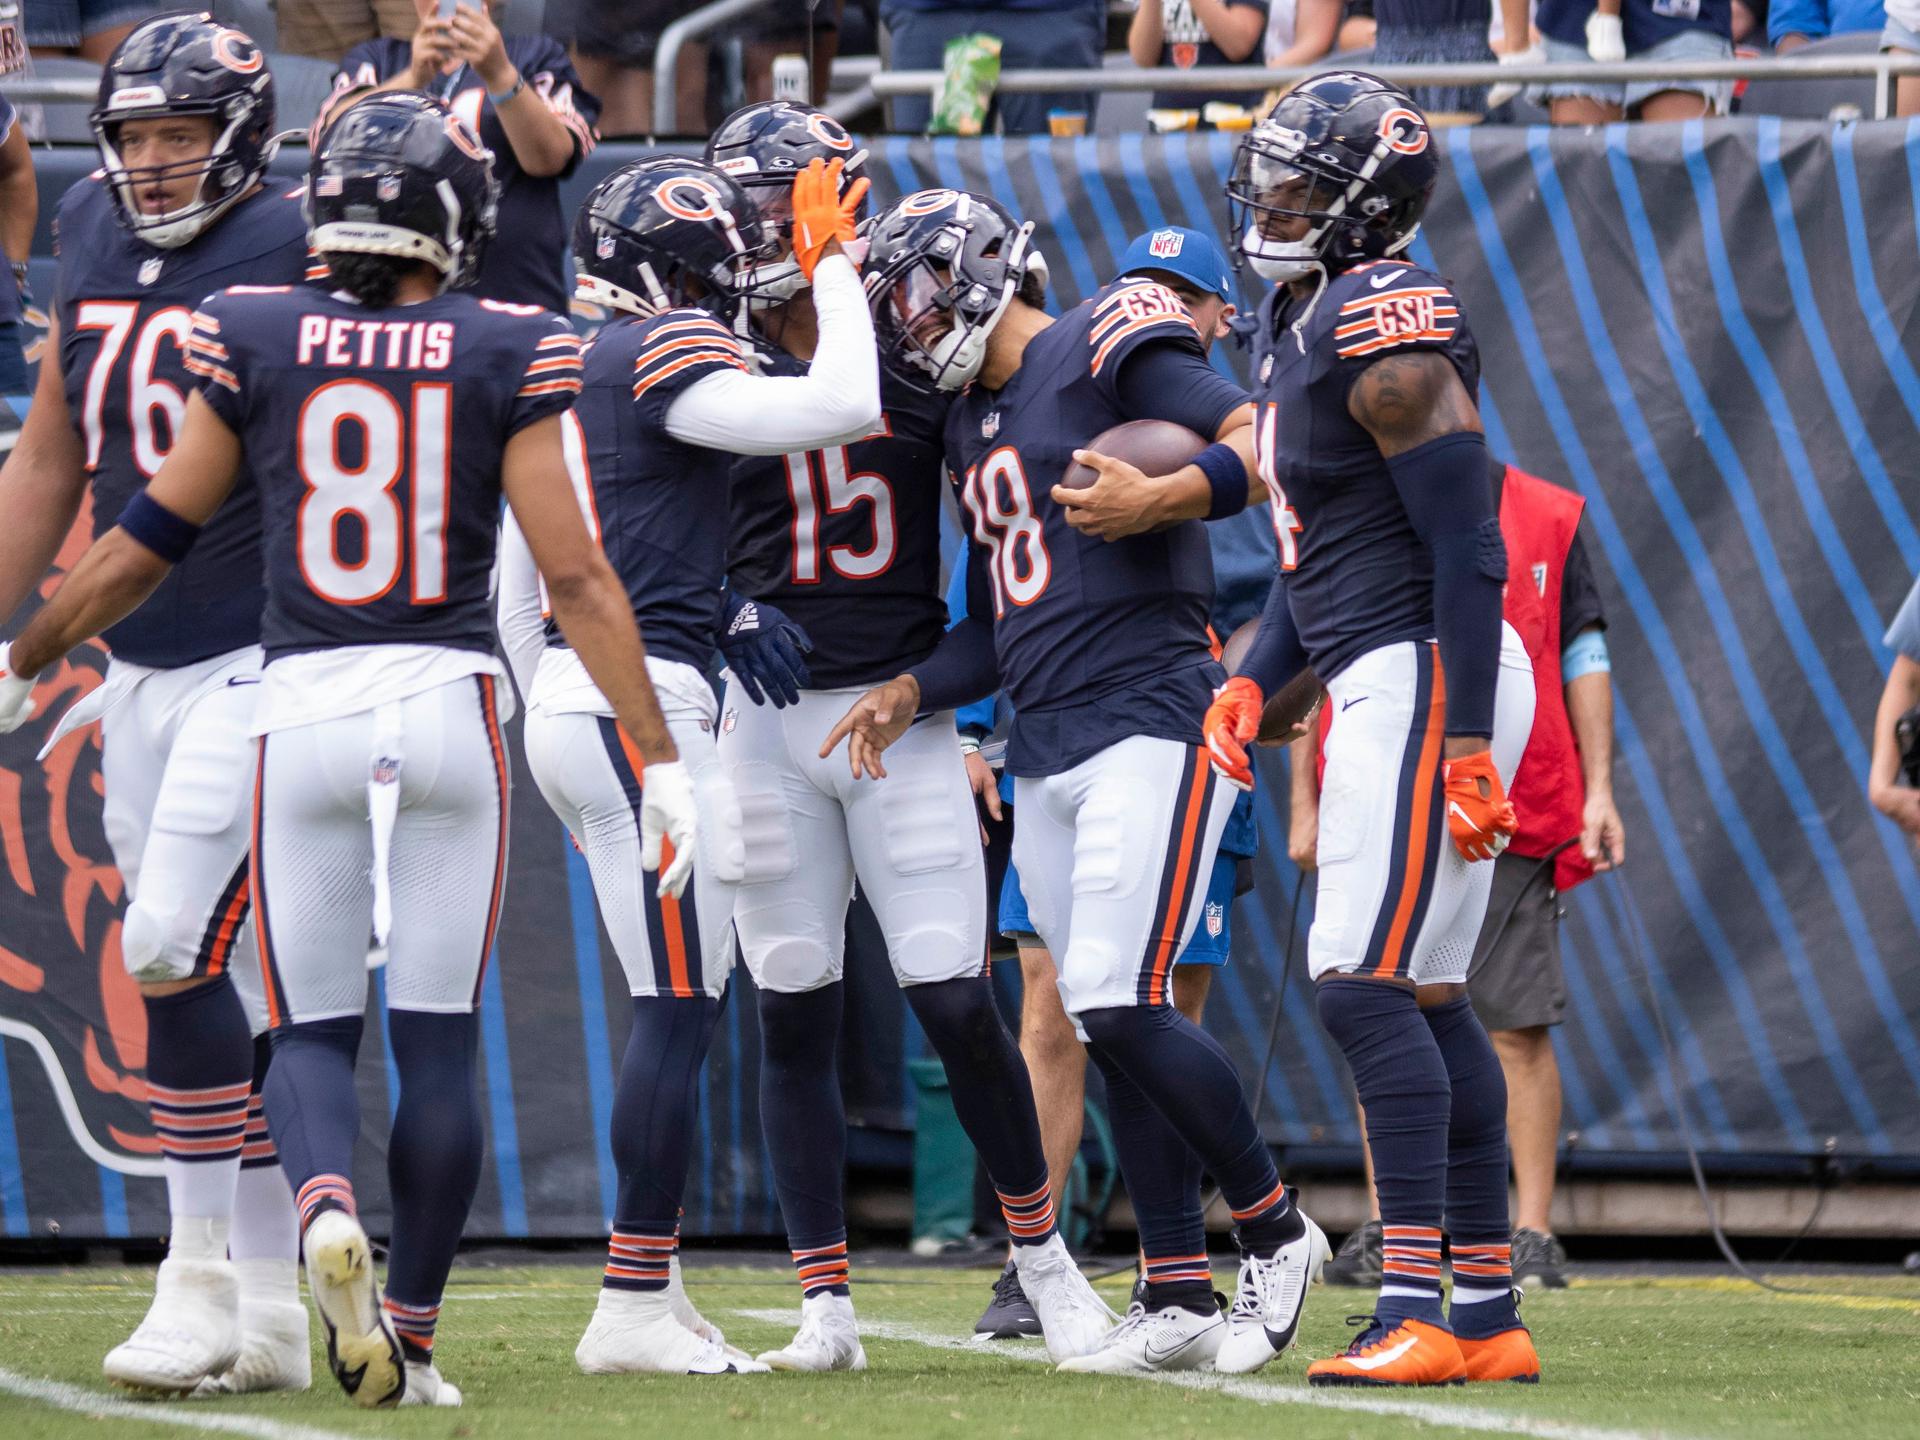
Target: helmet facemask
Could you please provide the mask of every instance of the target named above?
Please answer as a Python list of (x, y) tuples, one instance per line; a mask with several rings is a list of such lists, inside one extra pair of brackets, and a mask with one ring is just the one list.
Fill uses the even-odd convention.
[[(1369, 244), (1366, 231), (1391, 204), (1371, 188), (1372, 177), (1391, 149), (1384, 136), (1358, 170), (1348, 169), (1323, 154), (1309, 155), (1301, 132), (1269, 123), (1251, 132), (1238, 151), (1227, 189), (1231, 225), (1237, 237), (1237, 249), (1264, 280), (1283, 284), (1328, 267), (1329, 261), (1345, 261), (1373, 254), (1392, 257), (1411, 243), (1418, 225), (1383, 245)], [(1269, 233), (1277, 219), (1307, 219), (1310, 228), (1297, 239), (1280, 240)]]
[[(867, 286), (883, 356), (892, 361), (893, 370), (918, 388), (946, 392), (962, 390), (975, 379), (985, 362), (988, 341), (1029, 275), (1044, 287), (1048, 274), (1043, 256), (1031, 247), (1032, 223), (1022, 224), (1005, 243), (1005, 254), (989, 256), (1004, 262), (999, 286), (957, 276), (932, 253), (917, 254), (907, 263), (868, 277)], [(967, 238), (961, 233), (946, 247), (949, 254), (957, 253)]]
[[(145, 244), (167, 251), (187, 245), (254, 187), (278, 148), (278, 137), (267, 140), (255, 165), (246, 164), (234, 149), (235, 139), (252, 118), (256, 103), (251, 96), (236, 95), (221, 103), (188, 107), (167, 103), (163, 93), (141, 94), (148, 86), (116, 92), (104, 111), (95, 111), (89, 121), (124, 224)], [(204, 118), (213, 124), (213, 142), (206, 156), (161, 165), (129, 167), (121, 157), (121, 127), (129, 121)], [(139, 205), (139, 192), (144, 186), (197, 178), (192, 197), (186, 203), (160, 214), (146, 214)]]

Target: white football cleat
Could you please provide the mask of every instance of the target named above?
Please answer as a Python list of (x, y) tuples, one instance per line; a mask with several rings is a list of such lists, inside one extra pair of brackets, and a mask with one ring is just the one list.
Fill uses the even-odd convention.
[(1134, 1374), (1209, 1368), (1227, 1334), (1227, 1320), (1216, 1310), (1202, 1315), (1175, 1305), (1152, 1311), (1136, 1301), (1118, 1325), (1108, 1331), (1098, 1349), (1060, 1362), (1060, 1371), (1115, 1374)]
[(1041, 1245), (1013, 1246), (1014, 1261), (1024, 1293), (1040, 1319), (1049, 1355), (1057, 1363), (1095, 1352), (1120, 1318), (1095, 1292), (1078, 1268), (1057, 1232)]
[(371, 1409), (401, 1403), (409, 1381), (398, 1336), (383, 1308), (367, 1236), (355, 1217), (341, 1210), (326, 1210), (317, 1215), (305, 1232), (304, 1245), (309, 1288), (325, 1332), (329, 1367), (344, 1391), (357, 1404)]
[(138, 1390), (167, 1393), (191, 1392), (204, 1378), (232, 1367), (241, 1354), (239, 1282), (231, 1261), (169, 1257), (160, 1264), (150, 1309), (131, 1336), (107, 1354), (102, 1367), (109, 1381)]
[[(667, 1293), (673, 1318), (693, 1334), (718, 1346), (732, 1359), (743, 1373), (754, 1373), (765, 1370), (743, 1349), (727, 1342), (721, 1329), (705, 1318), (692, 1303), (685, 1289), (680, 1262), (677, 1255), (669, 1259), (669, 1280)], [(738, 1362), (747, 1362), (742, 1367)]]
[(203, 1380), (193, 1392), (199, 1396), (308, 1390), (312, 1377), (308, 1310), (300, 1301), (270, 1301), (243, 1297), (240, 1303), (240, 1355), (232, 1366)]
[(768, 1367), (742, 1354), (736, 1358), (720, 1341), (698, 1334), (677, 1317), (667, 1292), (627, 1292), (602, 1289), (593, 1318), (574, 1353), (581, 1372), (596, 1375), (646, 1373), (706, 1375), (768, 1372)]
[(803, 1299), (801, 1325), (793, 1340), (785, 1348), (764, 1352), (756, 1358), (775, 1371), (804, 1372), (859, 1371), (867, 1368), (867, 1359), (859, 1337), (850, 1297), (825, 1293)]
[(403, 1363), (406, 1381), (404, 1393), (398, 1403), (402, 1406), (426, 1406), (442, 1408), (459, 1408), (464, 1400), (459, 1388), (444, 1379), (431, 1362), (419, 1362), (408, 1360)]
[(1215, 1368), (1222, 1373), (1240, 1374), (1256, 1371), (1294, 1343), (1308, 1288), (1317, 1281), (1331, 1250), (1323, 1232), (1313, 1220), (1300, 1211), (1305, 1233), (1266, 1256), (1243, 1252), (1234, 1298), (1228, 1317), (1228, 1334), (1215, 1359)]

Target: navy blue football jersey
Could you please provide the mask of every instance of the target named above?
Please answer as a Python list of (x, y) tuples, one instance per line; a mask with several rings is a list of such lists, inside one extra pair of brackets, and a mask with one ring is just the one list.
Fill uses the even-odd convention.
[[(882, 369), (882, 415), (877, 432), (851, 445), (778, 456), (740, 456), (732, 466), (732, 527), (727, 564), (734, 589), (777, 606), (806, 630), (814, 646), (807, 663), (815, 688), (865, 686), (893, 676), (922, 659), (937, 645), (945, 629), (940, 540), (942, 437), (952, 397), (918, 392)], [(804, 375), (808, 366), (785, 352), (767, 346), (767, 374)]]
[[(666, 416), (674, 398), (699, 379), (727, 370), (746, 370), (736, 337), (707, 311), (677, 308), (654, 317), (621, 319), (602, 328), (587, 350), (583, 390), (575, 407), (583, 448), (575, 484), (584, 479), (592, 523), (607, 557), (625, 587), (649, 653), (705, 669), (713, 653), (726, 561), (728, 470), (733, 457), (721, 451), (685, 444), (667, 433)], [(547, 630), (550, 645), (566, 643), (549, 616)]]
[(207, 401), (239, 438), (259, 489), (266, 585), (262, 637), (268, 658), (341, 646), (411, 644), (489, 651), (495, 647), (490, 585), (498, 532), (502, 456), (508, 441), (528, 424), (565, 411), (580, 390), (581, 342), (564, 319), (538, 307), (507, 305), (455, 291), (421, 303), (370, 311), (352, 300), (290, 287), (242, 287), (208, 298), (194, 316), (189, 359)]
[[(54, 300), (60, 335), (60, 364), (69, 411), (91, 480), (94, 537), (112, 528), (128, 500), (152, 478), (174, 443), (195, 378), (184, 363), (194, 308), (205, 296), (233, 284), (292, 284), (324, 271), (311, 260), (299, 196), (271, 186), (242, 201), (192, 241), (176, 250), (162, 250), (143, 244), (120, 224), (106, 181), (97, 173), (72, 185), (60, 201), (56, 223), (59, 264)], [(263, 602), (258, 511), (253, 482), (245, 473), (231, 496), (204, 529), (195, 548), (140, 608), (103, 635), (115, 656), (160, 669), (178, 667), (259, 642)]]
[(1211, 656), (1207, 627), (1214, 586), (1210, 550), (1203, 523), (1196, 520), (1111, 543), (1075, 531), (1050, 495), (1076, 450), (1113, 425), (1140, 419), (1172, 420), (1209, 437), (1247, 396), (1227, 384), (1206, 387), (1205, 413), (1170, 391), (1164, 404), (1124, 406), (1120, 395), (1120, 373), (1137, 355), (1171, 346), (1212, 378), (1192, 319), (1178, 297), (1156, 282), (1133, 280), (1108, 286), (1032, 338), (1014, 377), (997, 393), (976, 383), (954, 404), (946, 432), (947, 459), (972, 539), (969, 561), (991, 604), (1002, 684), (1015, 713), (1006, 764), (1015, 775), (1055, 774), (1134, 734), (1201, 743), (1201, 717), (1222, 672)]
[(1435, 349), (1452, 361), (1470, 395), (1478, 396), (1479, 362), (1476, 344), (1447, 282), (1409, 263), (1391, 260), (1358, 266), (1334, 277), (1296, 334), (1303, 303), (1281, 286), (1262, 305), (1255, 352), (1255, 449), (1261, 475), (1274, 495), (1271, 508), (1290, 605), (1302, 641), (1318, 676), (1329, 680), (1361, 653), (1400, 641), (1433, 637), (1432, 556), (1413, 528), (1375, 439), (1348, 411), (1349, 392), (1360, 374), (1384, 355)]

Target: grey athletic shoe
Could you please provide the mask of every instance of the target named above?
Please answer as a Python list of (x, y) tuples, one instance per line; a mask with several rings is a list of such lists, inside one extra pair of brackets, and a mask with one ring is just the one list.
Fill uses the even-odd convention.
[(1514, 1231), (1511, 1240), (1511, 1262), (1514, 1282), (1524, 1290), (1567, 1288), (1568, 1282), (1563, 1269), (1566, 1262), (1565, 1251), (1552, 1235), (1525, 1228)]
[(1041, 1338), (1043, 1333), (1040, 1319), (1025, 1295), (1016, 1267), (1009, 1261), (994, 1284), (992, 1300), (974, 1327), (975, 1336), (996, 1339)]
[(1381, 1283), (1383, 1267), (1383, 1246), (1381, 1221), (1371, 1219), (1361, 1227), (1349, 1233), (1334, 1256), (1323, 1268), (1321, 1278), (1327, 1285), (1354, 1288), (1373, 1288)]

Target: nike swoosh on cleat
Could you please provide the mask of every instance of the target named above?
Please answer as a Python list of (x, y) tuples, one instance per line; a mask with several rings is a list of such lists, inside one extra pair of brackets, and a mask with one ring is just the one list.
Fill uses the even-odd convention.
[(1341, 708), (1343, 713), (1354, 705), (1360, 703), (1365, 700), (1369, 696), (1361, 695), (1363, 696), (1353, 697), (1344, 701)]
[(1200, 1338), (1200, 1334), (1208, 1333), (1204, 1331), (1199, 1334), (1190, 1335), (1173, 1348), (1164, 1350), (1158, 1348), (1150, 1338), (1146, 1341), (1144, 1347), (1145, 1353), (1150, 1360), (1161, 1361), (1172, 1359), (1191, 1346)]
[(1410, 1334), (1406, 1339), (1385, 1350), (1369, 1356), (1345, 1356), (1346, 1361), (1357, 1368), (1367, 1371), (1371, 1371), (1396, 1361), (1410, 1351), (1418, 1342), (1418, 1337)]

